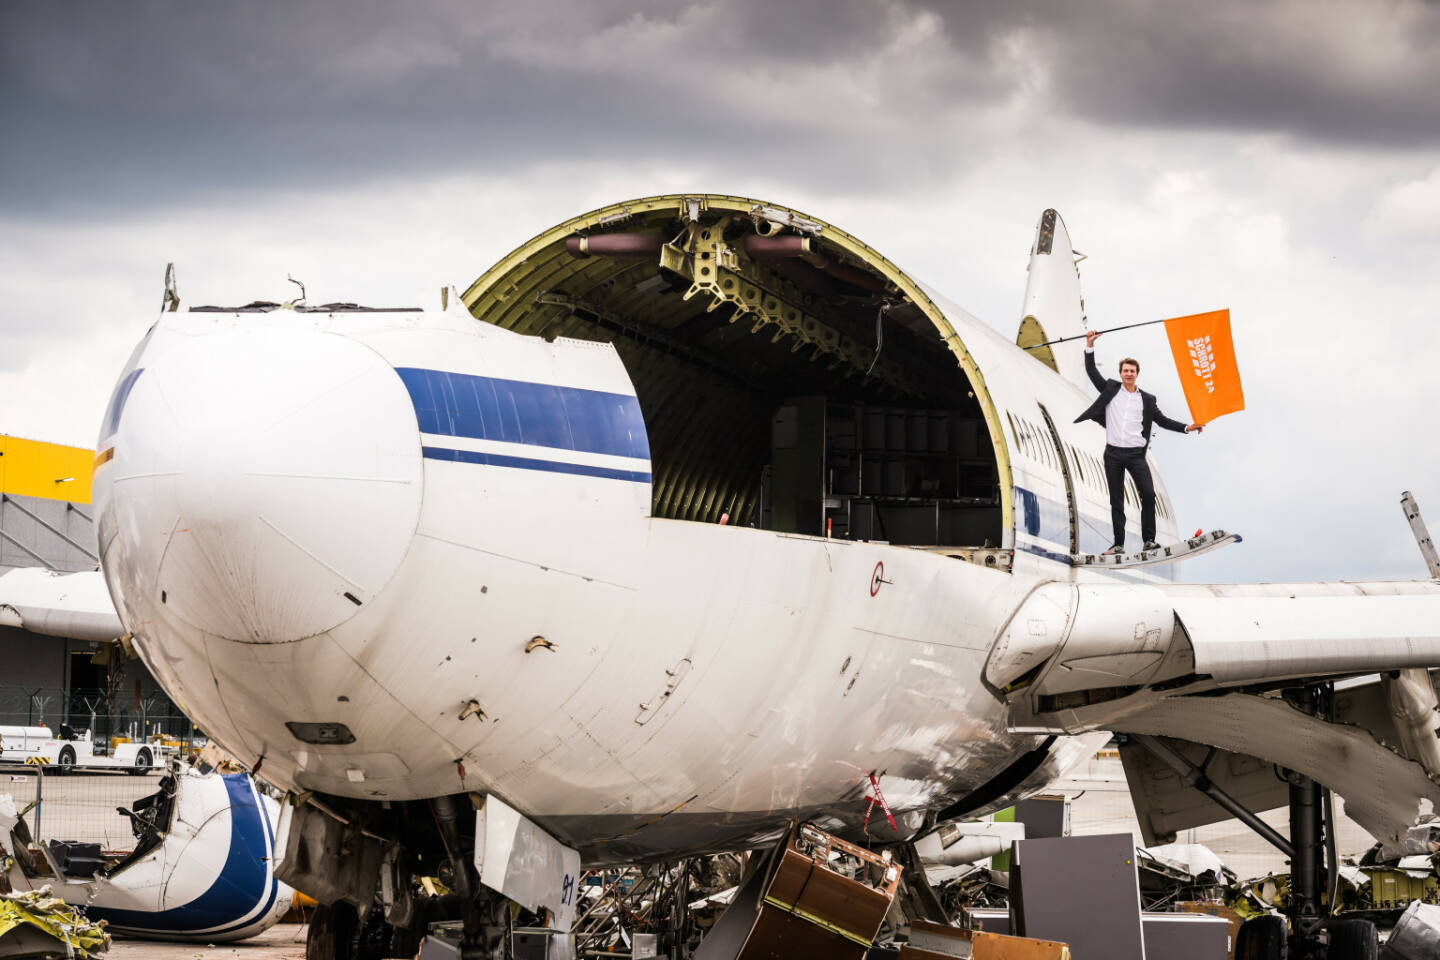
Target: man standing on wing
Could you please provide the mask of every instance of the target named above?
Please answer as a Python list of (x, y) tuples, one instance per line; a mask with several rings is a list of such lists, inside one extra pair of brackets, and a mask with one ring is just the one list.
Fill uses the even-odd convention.
[(1202, 432), (1203, 424), (1185, 425), (1162, 414), (1153, 395), (1137, 388), (1136, 383), (1140, 367), (1136, 360), (1128, 357), (1120, 362), (1120, 380), (1107, 380), (1100, 375), (1096, 365), (1093, 346), (1100, 332), (1092, 331), (1086, 333), (1085, 363), (1088, 375), (1100, 393), (1099, 398), (1076, 419), (1076, 423), (1089, 419), (1101, 424), (1106, 430), (1104, 465), (1110, 493), (1114, 544), (1104, 555), (1123, 553), (1125, 526), (1124, 473), (1129, 472), (1140, 495), (1143, 550), (1156, 549), (1155, 493), (1146, 455), (1153, 424), (1178, 432)]

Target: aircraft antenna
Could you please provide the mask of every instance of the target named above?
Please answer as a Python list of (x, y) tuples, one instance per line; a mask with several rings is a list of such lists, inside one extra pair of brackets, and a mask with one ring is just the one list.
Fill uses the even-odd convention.
[(178, 310), (180, 302), (175, 274), (175, 267), (173, 262), (167, 264), (164, 279), (164, 291), (161, 308), (161, 312), (174, 312)]

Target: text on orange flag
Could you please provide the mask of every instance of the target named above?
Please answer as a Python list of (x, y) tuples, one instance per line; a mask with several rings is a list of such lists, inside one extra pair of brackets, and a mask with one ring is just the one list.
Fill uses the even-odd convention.
[(1228, 309), (1165, 320), (1165, 327), (1181, 382), (1190, 410), (1192, 422), (1204, 425), (1222, 415), (1245, 409), (1243, 392), (1236, 362)]

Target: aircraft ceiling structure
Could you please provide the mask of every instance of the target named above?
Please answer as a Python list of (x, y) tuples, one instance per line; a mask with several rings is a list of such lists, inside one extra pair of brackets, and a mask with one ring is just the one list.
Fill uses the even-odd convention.
[(758, 477), (769, 452), (771, 416), (784, 398), (811, 395), (875, 404), (968, 409), (985, 421), (995, 456), (1003, 530), (1011, 528), (1011, 473), (1000, 419), (977, 365), (943, 310), (905, 273), (874, 249), (834, 226), (787, 207), (724, 194), (674, 194), (616, 203), (567, 220), (518, 247), (475, 281), (463, 294), (463, 302), (476, 318), (522, 334), (612, 342), (626, 364), (644, 411), (654, 467), (653, 514), (658, 517), (714, 522), (727, 512), (735, 523), (748, 523), (757, 508)]

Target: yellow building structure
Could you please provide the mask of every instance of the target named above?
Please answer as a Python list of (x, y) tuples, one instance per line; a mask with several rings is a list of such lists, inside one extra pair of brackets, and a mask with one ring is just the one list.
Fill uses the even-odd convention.
[[(78, 728), (90, 728), (97, 738), (141, 736), (162, 732), (176, 737), (193, 729), (177, 708), (166, 698), (142, 663), (109, 656), (109, 650), (93, 641), (40, 635), (0, 622), (0, 725), (68, 722)], [(40, 568), (63, 574), (97, 570), (99, 562), (91, 505), (94, 450), (0, 434), (0, 578), (14, 568)]]
[(0, 434), (0, 493), (11, 496), (36, 498), (82, 504), (90, 504), (94, 453), (90, 449), (43, 442)]

